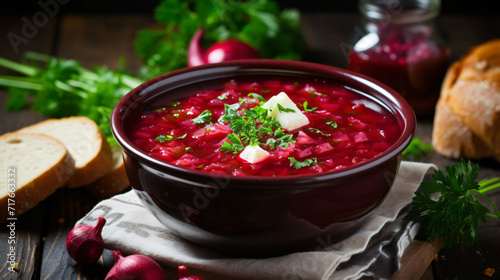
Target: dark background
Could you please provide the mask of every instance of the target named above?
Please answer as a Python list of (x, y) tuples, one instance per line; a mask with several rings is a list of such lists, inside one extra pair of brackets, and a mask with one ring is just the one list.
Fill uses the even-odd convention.
[[(121, 1), (117, 0), (64, 0), (67, 4), (62, 5), (61, 13), (151, 13), (160, 0)], [(499, 0), (478, 0), (474, 1), (454, 0), (442, 0), (442, 7), (441, 12), (444, 14), (479, 14), (500, 15)], [(350, 12), (357, 12), (357, 5), (358, 1), (350, 0), (275, 0), (282, 7), (290, 7), (297, 8), (302, 11), (327, 11)], [(0, 7), (0, 15), (5, 14), (14, 14), (25, 15), (40, 10), (37, 2), (41, 1), (45, 3), (49, 1), (58, 1), (56, 0), (26, 0), (22, 1), (18, 0), (1, 0)]]

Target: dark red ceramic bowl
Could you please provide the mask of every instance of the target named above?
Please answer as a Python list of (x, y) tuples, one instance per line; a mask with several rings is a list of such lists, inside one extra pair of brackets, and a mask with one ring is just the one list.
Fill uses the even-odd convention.
[[(202, 246), (233, 255), (254, 256), (273, 255), (305, 250), (314, 250), (341, 240), (359, 228), (382, 202), (391, 188), (400, 163), (402, 153), (412, 139), (416, 125), (413, 110), (401, 96), (386, 86), (373, 80), (345, 70), (324, 65), (294, 61), (262, 60), (249, 60), (215, 64), (183, 69), (163, 75), (146, 82), (126, 95), (117, 105), (113, 113), (111, 122), (113, 134), (122, 148), (127, 173), (133, 188), (145, 205), (161, 223), (178, 235)], [(185, 169), (149, 156), (137, 148), (128, 138), (126, 132), (130, 120), (138, 117), (143, 108), (158, 98), (180, 99), (179, 92), (183, 87), (203, 84), (214, 79), (238, 77), (249, 75), (292, 76), (329, 79), (350, 87), (364, 94), (386, 108), (396, 116), (402, 131), (401, 136), (394, 145), (380, 155), (363, 163), (339, 172), (283, 177), (229, 177)]]

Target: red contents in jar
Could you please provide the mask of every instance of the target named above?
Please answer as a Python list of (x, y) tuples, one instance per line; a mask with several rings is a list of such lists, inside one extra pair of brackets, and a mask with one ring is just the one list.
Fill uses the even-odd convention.
[[(281, 176), (310, 174), (344, 169), (377, 156), (393, 144), (400, 136), (402, 130), (395, 116), (378, 103), (361, 94), (344, 87), (322, 80), (307, 80), (302, 78), (282, 77), (274, 79), (258, 76), (228, 81), (195, 90), (186, 97), (174, 101), (157, 100), (147, 108), (127, 133), (135, 145), (150, 155), (177, 166), (211, 173), (238, 176)], [(228, 138), (233, 132), (231, 122), (220, 120), (227, 112), (226, 105), (241, 104), (237, 110), (238, 115), (244, 115), (246, 110), (253, 113), (261, 104), (258, 98), (267, 100), (283, 91), (309, 120), (309, 124), (292, 131), (283, 130), (285, 136), (290, 135), (289, 142), (278, 142), (282, 145), (271, 145), (277, 131), (259, 134), (260, 147), (270, 154), (262, 161), (252, 164), (242, 159), (237, 152), (224, 151), (221, 147), (225, 142), (231, 143)], [(258, 128), (264, 125), (258, 122), (253, 124)], [(241, 136), (246, 147), (245, 137)]]
[(370, 33), (358, 42), (349, 55), (349, 69), (373, 78), (391, 87), (403, 96), (413, 108), (416, 114), (424, 114), (433, 110), (439, 95), (440, 87), (448, 66), (449, 51), (446, 47), (431, 39), (430, 31), (427, 27), (418, 26), (407, 28), (396, 26), (379, 30), (378, 34)]

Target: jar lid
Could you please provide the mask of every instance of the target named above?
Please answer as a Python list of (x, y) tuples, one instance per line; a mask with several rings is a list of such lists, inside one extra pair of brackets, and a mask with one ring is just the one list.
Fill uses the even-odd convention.
[(360, 0), (358, 7), (362, 15), (371, 20), (381, 21), (395, 23), (410, 23), (427, 20), (436, 17), (439, 13), (441, 3), (440, 0)]

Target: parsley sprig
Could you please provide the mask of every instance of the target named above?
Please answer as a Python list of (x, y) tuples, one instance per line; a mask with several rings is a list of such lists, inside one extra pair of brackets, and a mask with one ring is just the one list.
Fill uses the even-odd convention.
[[(274, 108), (267, 109), (257, 106), (251, 109), (244, 109), (241, 117), (237, 111), (246, 100), (244, 99), (239, 102), (231, 105), (225, 103), (225, 114), (221, 117), (220, 121), (225, 122), (229, 122), (229, 126), (234, 133), (229, 134), (227, 138), (231, 143), (225, 142), (221, 147), (221, 151), (228, 152), (237, 153), (245, 148), (245, 145), (257, 146), (258, 145), (268, 145), (270, 149), (281, 147), (287, 148), (290, 143), (295, 143), (292, 138), (293, 134), (287, 134), (281, 129), (281, 125), (277, 119), (269, 114)], [(281, 112), (289, 112), (293, 109), (285, 108), (278, 104), (277, 107)]]
[(419, 160), (428, 153), (433, 151), (433, 147), (429, 144), (422, 142), (420, 138), (414, 137), (408, 147), (403, 151), (402, 155), (404, 160)]
[[(432, 177), (433, 181), (425, 181), (422, 183), (423, 191), (417, 191), (413, 199), (413, 206), (405, 218), (420, 223), (422, 227), (422, 234), (428, 240), (438, 236), (442, 238), (444, 247), (462, 242), (466, 245), (470, 245), (478, 242), (476, 230), (480, 222), (486, 222), (486, 217), (500, 218), (500, 213), (498, 209), (492, 201), (485, 193), (500, 187), (500, 178), (494, 178), (477, 182), (479, 171), (478, 165), (472, 165), (470, 161), (466, 162), (463, 158), (461, 161), (451, 166), (446, 167), (446, 174), (439, 170), (435, 171)], [(483, 204), (478, 200), (477, 196), (484, 197), (493, 210), (493, 214), (488, 207)], [(442, 193), (438, 200), (433, 200), (430, 195), (436, 193)]]
[(308, 101), (304, 101), (303, 106), (305, 112), (311, 112), (317, 109), (317, 107), (308, 108)]
[(297, 160), (293, 157), (288, 157), (288, 158), (290, 161), (290, 166), (295, 168), (298, 169), (302, 168), (303, 167), (309, 167), (313, 165), (318, 164), (317, 158), (316, 157), (314, 158), (307, 159), (302, 162)]
[(197, 124), (209, 123), (211, 122), (211, 118), (212, 114), (209, 110), (206, 110), (196, 117), (197, 118), (192, 119), (193, 122)]
[(188, 134), (181, 135), (183, 136), (164, 135), (163, 134), (158, 136), (155, 139), (155, 141), (162, 143), (173, 140), (178, 139), (182, 139), (186, 137), (187, 135)]

